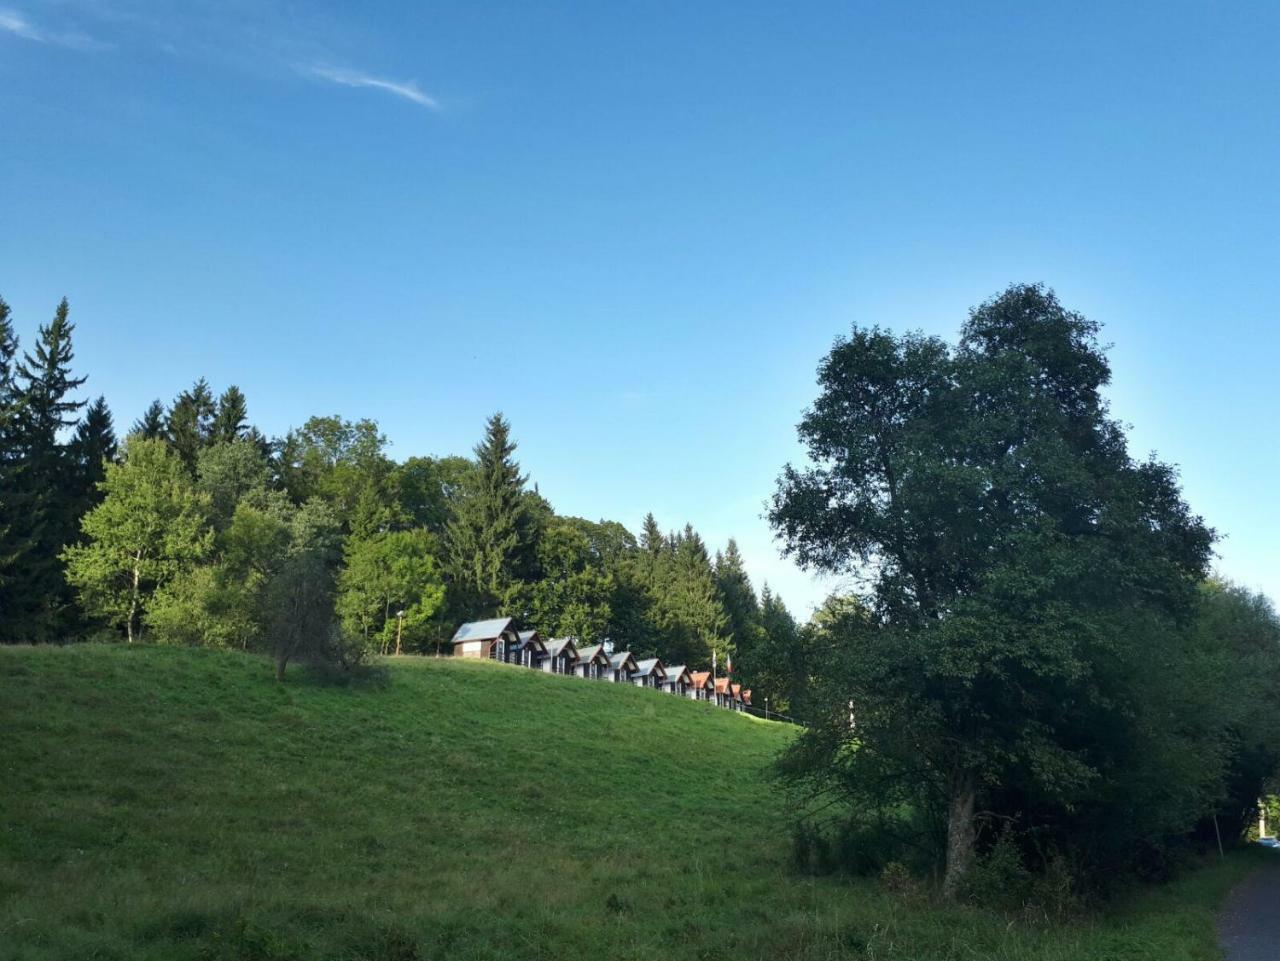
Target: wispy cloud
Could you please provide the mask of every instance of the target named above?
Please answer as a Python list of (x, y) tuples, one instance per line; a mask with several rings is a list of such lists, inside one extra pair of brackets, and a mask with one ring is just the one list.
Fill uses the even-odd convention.
[(19, 11), (9, 8), (0, 8), (0, 31), (34, 42), (55, 45), (80, 50), (93, 50), (104, 49), (107, 45), (78, 31), (52, 31), (42, 28), (35, 24)]
[(432, 110), (440, 110), (440, 102), (423, 91), (412, 81), (398, 82), (380, 78), (355, 70), (319, 65), (311, 65), (303, 68), (304, 72), (340, 85), (361, 88), (371, 88), (387, 92)]

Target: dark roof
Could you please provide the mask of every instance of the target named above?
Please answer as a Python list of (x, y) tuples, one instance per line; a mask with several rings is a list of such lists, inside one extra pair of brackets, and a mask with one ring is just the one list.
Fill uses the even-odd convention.
[(536, 630), (530, 630), (519, 632), (518, 637), (521, 648), (522, 647), (534, 646), (546, 650), (546, 646), (542, 639)]
[(637, 662), (637, 669), (635, 673), (637, 677), (644, 677), (654, 674), (659, 674), (665, 676), (666, 672), (659, 658), (650, 658)]
[(616, 670), (624, 667), (629, 661), (634, 670), (636, 664), (634, 659), (629, 651), (622, 651), (609, 655), (610, 667)]
[(602, 660), (607, 663), (608, 661), (608, 655), (604, 652), (602, 644), (596, 644), (581, 648), (578, 652), (580, 660), (588, 661), (595, 660)]
[(453, 638), (453, 643), (481, 640), (493, 640), (514, 627), (514, 619), (509, 617), (464, 623), (458, 628)]
[(683, 665), (666, 667), (667, 678), (671, 681), (679, 681), (682, 676), (688, 680), (690, 677), (687, 667)]
[(552, 657), (558, 656), (568, 648), (570, 653), (575, 659), (579, 658), (576, 646), (571, 638), (553, 638), (548, 640), (544, 643), (548, 652)]

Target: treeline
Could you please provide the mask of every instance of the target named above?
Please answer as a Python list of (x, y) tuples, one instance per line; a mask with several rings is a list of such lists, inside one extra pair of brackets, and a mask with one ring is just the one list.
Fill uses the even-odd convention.
[(491, 417), (472, 456), (391, 458), (376, 422), (319, 416), (272, 440), (250, 423), (246, 397), (233, 385), (217, 395), (202, 378), (167, 405), (157, 399), (118, 443), (106, 402), (75, 399), (86, 378), (73, 375), (70, 321), (65, 300), (50, 324), (40, 327), (34, 351), (21, 355), (7, 307), (0, 307), (0, 476), (4, 494), (0, 527), (0, 635), (8, 642), (59, 642), (98, 636), (271, 651), (281, 668), (300, 653), (348, 664), (366, 653), (438, 652), (461, 621), (510, 614), (547, 635), (612, 641), (637, 653), (704, 668), (715, 656), (783, 708), (788, 687), (781, 670), (800, 643), (798, 628), (783, 604), (767, 587), (757, 596), (734, 541), (713, 555), (692, 526), (666, 533), (650, 514), (636, 537), (622, 523), (560, 516), (519, 469), (509, 425), (499, 413)]
[(857, 597), (826, 608), (809, 633), (804, 708), (812, 722), (784, 763), (790, 776), (829, 803), (834, 795), (856, 813), (835, 826), (808, 825), (798, 836), (798, 856), (811, 864), (876, 871), (892, 860), (945, 873), (945, 891), (1023, 898), (1039, 884), (1059, 894), (1093, 890), (1119, 877), (1162, 876), (1190, 849), (1233, 842), (1252, 819), (1265, 781), (1280, 767), (1280, 623), (1267, 599), (1208, 577), (1216, 533), (1184, 502), (1174, 468), (1155, 459), (1135, 460), (1101, 393), (1111, 377), (1095, 323), (1062, 307), (1050, 291), (1020, 285), (973, 310), (957, 341), (861, 328), (836, 343), (818, 369), (820, 394), (799, 425), (811, 462), (782, 472), (770, 519), (792, 557), (817, 570), (858, 574), (866, 585)]

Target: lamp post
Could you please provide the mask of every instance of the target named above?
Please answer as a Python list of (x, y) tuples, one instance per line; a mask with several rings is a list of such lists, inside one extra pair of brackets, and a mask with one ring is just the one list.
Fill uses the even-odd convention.
[(396, 612), (397, 623), (396, 644), (395, 653), (398, 657), (401, 653), (401, 643), (403, 620), (405, 612), (401, 609)]
[(765, 702), (765, 712), (764, 716), (767, 721), (769, 714), (769, 699), (766, 695)]

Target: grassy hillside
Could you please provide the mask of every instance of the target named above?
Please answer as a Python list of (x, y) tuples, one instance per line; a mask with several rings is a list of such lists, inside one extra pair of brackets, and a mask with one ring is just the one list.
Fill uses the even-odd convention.
[(765, 771), (790, 735), (788, 728), (650, 692), (483, 663), (406, 658), (389, 665), (390, 683), (378, 689), (323, 686), (296, 674), (279, 686), (259, 658), (202, 650), (84, 646), (68, 648), (0, 648), (0, 959), (378, 959), (869, 958), (882, 959), (1212, 959), (1212, 907), (1245, 865), (1234, 862), (1142, 899), (1103, 922), (1060, 929), (1024, 929), (978, 911), (901, 899), (872, 884), (796, 877), (788, 870), (787, 800)]

